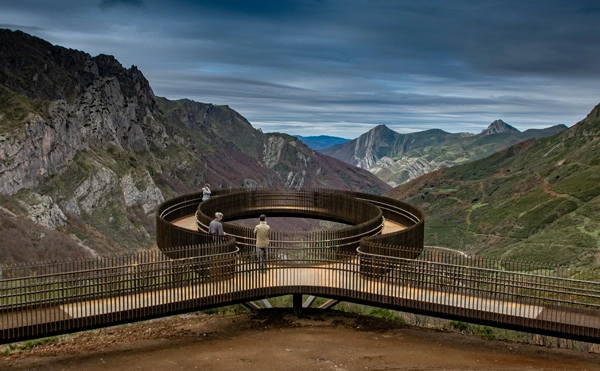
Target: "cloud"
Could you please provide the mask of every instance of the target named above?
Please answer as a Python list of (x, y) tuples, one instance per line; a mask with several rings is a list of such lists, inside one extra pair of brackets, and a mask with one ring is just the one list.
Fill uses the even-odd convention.
[(133, 6), (137, 7), (142, 6), (144, 5), (143, 0), (101, 0), (100, 4), (99, 5), (100, 8), (105, 9), (113, 7), (120, 5)]
[[(600, 10), (596, 1), (528, 0), (447, 1), (331, 0), (311, 1), (181, 0), (165, 1), (66, 0), (49, 3), (41, 0), (5, 0), (0, 5), (0, 23), (13, 25), (55, 44), (96, 54), (112, 54), (125, 66), (136, 64), (149, 80), (156, 94), (174, 99), (185, 98), (207, 103), (226, 104), (237, 110), (253, 124), (280, 131), (305, 130), (294, 134), (324, 133), (329, 130), (353, 135), (363, 128), (383, 124), (403, 130), (442, 128), (446, 130), (479, 132), (494, 120), (500, 118), (521, 130), (542, 125), (573, 124), (583, 117), (600, 99), (600, 31), (595, 16)], [(118, 11), (121, 4), (141, 8), (135, 12)], [(99, 3), (105, 11), (98, 12)]]

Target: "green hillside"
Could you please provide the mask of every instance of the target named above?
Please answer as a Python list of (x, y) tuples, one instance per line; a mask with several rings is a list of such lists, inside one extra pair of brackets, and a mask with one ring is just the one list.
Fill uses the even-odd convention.
[(468, 252), (491, 256), (566, 264), (587, 265), (600, 263), (600, 106), (597, 106), (586, 118), (569, 129), (552, 137), (527, 140), (483, 159), (455, 167), (438, 170), (394, 189), (389, 195), (414, 204), (423, 209), (426, 215), (426, 243), (455, 248)]

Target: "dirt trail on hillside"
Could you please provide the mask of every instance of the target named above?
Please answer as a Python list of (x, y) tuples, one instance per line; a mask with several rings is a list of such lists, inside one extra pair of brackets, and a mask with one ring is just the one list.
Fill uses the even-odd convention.
[(487, 340), (476, 337), (403, 325), (397, 322), (333, 311), (309, 310), (299, 319), (293, 316), (290, 309), (264, 309), (245, 314), (231, 316), (213, 315), (187, 315), (69, 335), (55, 342), (39, 346), (30, 351), (0, 357), (0, 370), (85, 370), (89, 371), (124, 370), (386, 370), (600, 370), (600, 355), (561, 349), (551, 349), (538, 346)]

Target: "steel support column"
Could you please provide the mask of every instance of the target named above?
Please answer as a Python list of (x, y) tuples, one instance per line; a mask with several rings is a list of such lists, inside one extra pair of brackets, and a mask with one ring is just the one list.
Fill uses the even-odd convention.
[(293, 294), (293, 310), (294, 314), (296, 317), (300, 317), (302, 314), (302, 294)]

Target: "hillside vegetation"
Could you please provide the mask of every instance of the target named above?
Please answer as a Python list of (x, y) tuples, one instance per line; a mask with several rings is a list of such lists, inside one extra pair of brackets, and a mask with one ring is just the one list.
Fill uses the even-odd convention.
[(456, 248), (469, 252), (491, 256), (574, 265), (600, 264), (600, 105), (594, 108), (586, 118), (567, 130), (551, 137), (525, 141), (478, 161), (433, 172), (394, 189), (389, 195), (416, 205), (425, 211), (426, 219), (426, 243)]

